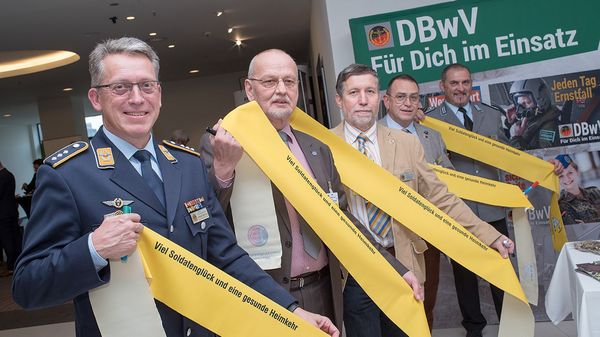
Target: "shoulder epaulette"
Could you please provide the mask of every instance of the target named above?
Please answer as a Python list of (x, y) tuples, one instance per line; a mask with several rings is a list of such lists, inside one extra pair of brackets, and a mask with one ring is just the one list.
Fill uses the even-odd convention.
[(424, 114), (427, 114), (431, 112), (437, 108), (437, 106), (429, 106), (424, 112)]
[(44, 163), (51, 166), (55, 168), (59, 166), (70, 159), (81, 153), (86, 151), (89, 147), (88, 143), (83, 141), (77, 141), (66, 146), (47, 157), (44, 161)]
[(490, 108), (498, 111), (504, 114), (505, 114), (505, 112), (503, 108), (497, 105), (493, 105), (487, 104), (483, 102), (477, 102), (477, 104), (480, 104)]
[(175, 149), (176, 149), (192, 154), (199, 157), (202, 155), (194, 149), (194, 148), (173, 142), (174, 141), (163, 140), (163, 144)]

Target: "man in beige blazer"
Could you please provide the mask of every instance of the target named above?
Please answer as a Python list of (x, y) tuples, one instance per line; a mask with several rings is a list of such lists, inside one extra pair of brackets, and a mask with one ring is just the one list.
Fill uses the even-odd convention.
[[(393, 174), (414, 190), (423, 196), (462, 225), (486, 244), (495, 249), (505, 258), (514, 250), (513, 242), (477, 217), (461, 199), (449, 192), (445, 184), (438, 179), (425, 160), (422, 146), (417, 138), (401, 131), (391, 129), (376, 122), (380, 102), (378, 77), (369, 66), (353, 64), (344, 69), (338, 76), (336, 87), (336, 101), (344, 116), (344, 122), (331, 130), (336, 134), (370, 157), (374, 161)], [(427, 247), (425, 241), (395, 220), (391, 220), (391, 230), (385, 234), (373, 232), (369, 227), (369, 213), (364, 199), (352, 191), (347, 189), (348, 203), (351, 211), (369, 231), (376, 241), (393, 252), (398, 260), (416, 274), (422, 284), (425, 280), (425, 267), (423, 254)], [(369, 298), (350, 274), (344, 290), (344, 321), (348, 337), (371, 337), (406, 336), (377, 307)], [(503, 240), (508, 240), (508, 249), (502, 245)]]

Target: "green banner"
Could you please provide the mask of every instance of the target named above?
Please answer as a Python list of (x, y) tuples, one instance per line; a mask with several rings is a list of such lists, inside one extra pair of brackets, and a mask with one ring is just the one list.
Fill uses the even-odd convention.
[(473, 73), (582, 53), (599, 49), (600, 35), (596, 25), (600, 11), (600, 1), (574, 0), (570, 1), (558, 0), (505, 0), (501, 1), (483, 0), (466, 0), (359, 18), (350, 19), (350, 26), (356, 62), (369, 65), (378, 72), (383, 90), (391, 78), (400, 73), (410, 74), (421, 83), (439, 79), (442, 68), (453, 63), (461, 63), (467, 65)]

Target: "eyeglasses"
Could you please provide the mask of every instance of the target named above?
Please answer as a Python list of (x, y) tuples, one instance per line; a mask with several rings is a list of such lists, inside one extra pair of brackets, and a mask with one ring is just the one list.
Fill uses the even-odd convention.
[(254, 81), (258, 81), (263, 87), (268, 89), (276, 87), (279, 83), (279, 81), (283, 81), (284, 86), (289, 89), (295, 88), (298, 84), (298, 80), (294, 78), (272, 78), (262, 79), (252, 78), (248, 78), (248, 80)]
[(145, 81), (143, 82), (134, 83), (130, 82), (114, 83), (104, 85), (100, 85), (93, 87), (98, 89), (103, 88), (108, 88), (114, 94), (118, 96), (122, 96), (130, 93), (133, 89), (134, 85), (137, 85), (141, 92), (145, 94), (153, 94), (160, 86), (160, 81)]
[(405, 102), (408, 98), (411, 104), (416, 104), (418, 103), (420, 98), (418, 94), (409, 95), (403, 94), (398, 94), (394, 96), (392, 96), (388, 94), (387, 96), (391, 98), (395, 104), (401, 104)]

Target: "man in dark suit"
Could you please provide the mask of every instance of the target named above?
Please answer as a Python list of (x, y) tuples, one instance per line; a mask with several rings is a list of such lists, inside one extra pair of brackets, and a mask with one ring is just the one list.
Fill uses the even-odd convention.
[[(274, 204), (281, 241), (282, 255), (280, 268), (267, 271), (277, 282), (290, 291), (304, 308), (330, 317), (340, 327), (342, 323), (342, 283), (340, 263), (321, 241), (309, 232), (310, 228), (277, 188), (272, 187)], [(332, 155), (328, 147), (315, 138), (291, 128), (289, 124), (289, 118), (296, 105), (298, 97), (298, 73), (296, 64), (290, 56), (281, 50), (267, 50), (256, 55), (250, 63), (245, 88), (248, 98), (258, 103), (275, 129), (286, 138), (291, 151), (324, 190), (337, 195), (340, 209), (346, 210), (347, 201), (339, 175), (334, 165)], [(242, 155), (242, 150), (238, 142), (222, 128), (217, 126), (217, 132), (209, 147), (204, 147), (202, 152), (210, 171), (214, 173), (217, 187), (226, 206), (231, 192), (235, 168)], [(419, 286), (413, 273), (409, 272), (381, 246), (372, 241), (386, 258), (404, 277), (416, 292)], [(318, 246), (317, 254), (311, 255), (307, 248), (307, 236), (313, 236), (311, 245)], [(345, 213), (369, 239), (369, 234), (349, 212)]]
[[(391, 79), (383, 99), (386, 109), (388, 113), (379, 122), (387, 127), (400, 130), (417, 136), (423, 148), (426, 162), (453, 169), (452, 165), (448, 157), (445, 144), (440, 134), (434, 130), (413, 121), (419, 108), (419, 86), (414, 78), (406, 74), (401, 74)], [(424, 295), (425, 293), (424, 306), (430, 330), (433, 326), (433, 310), (435, 306), (439, 281), (440, 251), (434, 246), (428, 243), (428, 249), (424, 252), (425, 274)]]
[(2, 247), (6, 253), (7, 258), (6, 265), (6, 270), (0, 270), (0, 277), (12, 275), (18, 253), (18, 248), (16, 240), (18, 232), (18, 214), (17, 203), (15, 197), (15, 180), (14, 175), (0, 163), (0, 248), (0, 254), (3, 254)]
[(22, 188), (25, 194), (29, 195), (33, 194), (36, 185), (35, 184), (37, 172), (39, 168), (43, 163), (44, 162), (40, 159), (35, 159), (32, 163), (34, 171), (34, 175), (29, 183), (23, 183)]
[[(436, 118), (459, 127), (468, 129), (476, 133), (505, 143), (509, 143), (502, 126), (501, 112), (487, 105), (470, 101), (472, 82), (471, 74), (468, 68), (460, 64), (454, 64), (445, 68), (442, 73), (440, 83), (440, 89), (444, 92), (445, 102), (433, 110), (427, 113), (428, 117)], [(467, 337), (481, 337), (483, 329), (487, 323), (486, 318), (481, 313), (479, 297), (477, 276), (457, 263), (453, 263), (453, 269), (458, 300), (463, 319), (462, 323), (467, 331)], [(461, 172), (494, 180), (500, 180), (500, 173), (498, 169), (457, 153), (450, 153), (450, 159), (455, 169)], [(477, 216), (489, 223), (504, 235), (508, 235), (506, 220), (506, 212), (504, 208), (469, 201), (465, 201)], [(490, 285), (497, 315), (500, 317), (503, 297), (503, 292), (495, 286)]]
[[(13, 295), (17, 303), (26, 308), (39, 308), (63, 303), (73, 299), (75, 304), (77, 336), (100, 336), (87, 292), (110, 281), (110, 268), (107, 260), (116, 260), (135, 251), (140, 233), (145, 225), (262, 293), (330, 334), (337, 336), (339, 332), (326, 317), (312, 314), (296, 307), (296, 300), (268, 276), (238, 247), (208, 180), (199, 154), (190, 149), (167, 142), (158, 146), (150, 132), (159, 114), (161, 103), (161, 87), (158, 81), (159, 64), (157, 54), (144, 42), (134, 38), (121, 38), (100, 43), (90, 55), (90, 69), (92, 87), (87, 94), (92, 106), (102, 113), (104, 126), (89, 143), (77, 142), (62, 149), (46, 159), (38, 174), (31, 218), (25, 236), (25, 247), (17, 265), (13, 286)], [(163, 304), (155, 302), (167, 336), (214, 336), (209, 331)], [(196, 206), (206, 210), (200, 224), (193, 220), (183, 203), (196, 200)], [(135, 213), (118, 215), (122, 205), (130, 203)]]
[[(416, 137), (375, 122), (380, 103), (378, 78), (376, 72), (366, 65), (352, 64), (341, 71), (336, 82), (336, 101), (344, 116), (344, 121), (331, 131), (367, 156), (374, 162), (391, 173), (459, 223), (476, 236), (485, 244), (497, 250), (505, 259), (512, 250), (501, 245), (504, 240), (509, 240), (511, 249), (513, 243), (488, 224), (475, 216), (460, 198), (449, 192), (445, 184), (439, 180), (424, 159), (423, 149)], [(423, 239), (402, 224), (368, 205), (366, 200), (353, 191), (347, 190), (351, 212), (362, 222), (361, 228), (368, 228), (371, 237), (394, 253), (396, 258), (414, 272), (420, 283), (425, 281), (425, 269), (424, 252), (428, 251), (428, 246)], [(388, 319), (355, 281), (349, 275), (344, 292), (344, 321), (348, 337), (401, 337), (406, 335)], [(395, 101), (410, 102), (415, 106), (418, 101), (412, 93), (402, 99), (394, 98)]]

